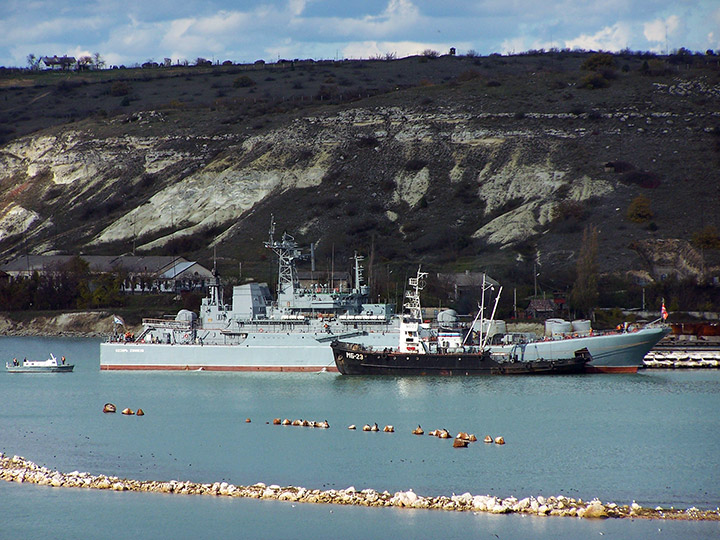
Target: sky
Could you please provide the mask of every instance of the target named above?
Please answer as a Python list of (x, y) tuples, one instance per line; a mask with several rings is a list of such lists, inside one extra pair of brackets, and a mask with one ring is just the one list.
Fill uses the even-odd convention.
[(2, 0), (0, 12), (0, 67), (26, 67), (28, 54), (39, 56), (67, 55), (77, 57), (99, 54), (107, 65), (132, 65), (169, 58), (175, 63), (186, 60), (193, 64), (198, 57), (217, 62), (251, 63), (260, 58), (270, 63), (279, 59), (365, 59), (393, 55), (399, 58), (419, 54), (428, 49), (444, 54), (453, 46), (459, 54), (513, 54), (535, 49), (562, 48), (613, 51), (625, 49), (663, 53), (684, 47), (693, 51), (720, 50), (720, 0), (355, 0), (139, 0)]

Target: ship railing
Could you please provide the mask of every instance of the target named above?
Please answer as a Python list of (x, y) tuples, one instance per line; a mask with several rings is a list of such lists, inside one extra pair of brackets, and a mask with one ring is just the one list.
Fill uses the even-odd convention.
[(306, 318), (292, 319), (280, 318), (282, 319), (256, 319), (248, 321), (243, 321), (243, 326), (272, 326), (301, 325), (308, 325), (310, 321)]
[(177, 321), (173, 320), (161, 319), (144, 318), (141, 323), (145, 326), (150, 326), (158, 328), (163, 328), (177, 330), (188, 330), (192, 329), (192, 323), (189, 321)]
[(388, 323), (389, 319), (383, 315), (341, 315), (337, 318), (340, 322), (349, 324), (360, 323)]

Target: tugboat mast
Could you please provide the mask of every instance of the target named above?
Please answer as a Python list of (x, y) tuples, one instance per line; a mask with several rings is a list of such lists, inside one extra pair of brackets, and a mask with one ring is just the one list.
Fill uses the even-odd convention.
[(427, 272), (421, 272), (419, 266), (416, 277), (412, 278), (409, 278), (409, 284), (413, 289), (406, 291), (406, 299), (404, 305), (404, 309), (409, 313), (409, 318), (418, 321), (422, 320), (422, 314), (420, 300), (420, 291), (424, 289), (426, 283), (425, 279), (428, 274)]

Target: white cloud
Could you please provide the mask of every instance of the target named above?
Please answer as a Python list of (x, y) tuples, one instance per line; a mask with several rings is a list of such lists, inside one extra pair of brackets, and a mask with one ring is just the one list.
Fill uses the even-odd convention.
[(71, 54), (77, 50), (97, 51), (113, 63), (132, 64), (150, 59), (211, 57), (243, 61), (258, 59), (302, 58), (365, 57), (394, 53), (399, 56), (414, 55), (429, 47), (444, 54), (450, 46), (471, 48), (484, 54), (495, 52), (507, 53), (564, 46), (591, 49), (616, 50), (626, 47), (639, 50), (687, 47), (694, 51), (720, 47), (720, 0), (543, 0), (445, 0), (441, 3), (416, 0), (364, 0), (360, 2), (331, 2), (320, 0), (215, 0), (211, 2), (160, 0), (146, 1), (84, 0), (5, 0), (0, 26), (0, 65), (25, 65), (26, 54)]
[(629, 25), (625, 23), (618, 23), (604, 28), (594, 34), (590, 35), (584, 34), (578, 37), (564, 41), (564, 47), (572, 49), (578, 48), (590, 50), (619, 51), (629, 46), (632, 39), (632, 31)]
[(293, 16), (298, 16), (303, 13), (305, 9), (306, 1), (304, 0), (288, 0), (288, 7)]
[(417, 26), (420, 16), (420, 12), (413, 3), (408, 0), (389, 0), (386, 9), (379, 15), (369, 15), (358, 18), (350, 18), (315, 20), (313, 24), (326, 25), (326, 31), (338, 35), (377, 38), (381, 39)]
[(644, 24), (643, 34), (648, 41), (657, 43), (664, 42), (668, 37), (673, 35), (678, 29), (680, 25), (680, 19), (676, 15), (672, 15), (664, 19), (656, 19), (650, 22)]
[(503, 40), (501, 44), (501, 48), (500, 52), (503, 54), (511, 54), (528, 50), (531, 47), (527, 47), (524, 37), (515, 37), (509, 39)]

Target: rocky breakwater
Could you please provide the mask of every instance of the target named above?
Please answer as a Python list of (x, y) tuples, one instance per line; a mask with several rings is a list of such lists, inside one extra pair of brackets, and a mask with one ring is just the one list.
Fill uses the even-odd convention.
[(562, 496), (552, 497), (500, 498), (488, 495), (482, 496), (466, 493), (459, 495), (428, 497), (419, 495), (410, 490), (392, 494), (386, 491), (380, 492), (371, 489), (357, 490), (353, 487), (339, 490), (332, 489), (324, 491), (299, 487), (284, 487), (259, 483), (249, 486), (238, 486), (226, 482), (202, 483), (175, 480), (167, 481), (140, 481), (76, 471), (64, 473), (40, 466), (20, 456), (9, 457), (0, 452), (0, 479), (10, 482), (27, 483), (57, 487), (96, 489), (174, 494), (223, 496), (309, 503), (460, 511), (487, 512), (496, 514), (517, 513), (545, 516), (557, 516), (591, 518), (633, 518), (720, 521), (720, 508), (716, 510), (645, 508), (634, 502), (629, 506), (602, 502), (596, 499), (589, 502)]
[(644, 367), (651, 369), (715, 369), (720, 368), (720, 346), (705, 347), (698, 346), (694, 347), (658, 348), (650, 351), (644, 359)]

